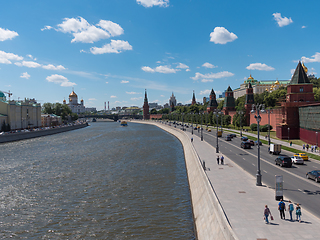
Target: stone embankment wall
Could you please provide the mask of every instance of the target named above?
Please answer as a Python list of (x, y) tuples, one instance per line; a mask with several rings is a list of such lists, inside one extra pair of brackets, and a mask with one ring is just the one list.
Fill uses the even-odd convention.
[(85, 124), (81, 124), (70, 126), (55, 128), (45, 130), (26, 132), (14, 133), (3, 135), (0, 136), (0, 143), (10, 142), (15, 141), (23, 140), (27, 139), (40, 137), (50, 135), (64, 132), (82, 128), (88, 126), (86, 122)]
[(202, 167), (201, 162), (188, 136), (183, 132), (179, 130), (171, 128), (165, 125), (159, 123), (143, 121), (135, 121), (138, 123), (143, 123), (152, 124), (157, 126), (177, 137), (183, 145), (188, 178), (192, 203), (194, 219), (197, 237), (200, 240), (204, 239), (209, 240), (217, 239), (222, 240), (236, 240), (238, 239), (230, 225), (217, 197), (211, 184), (205, 172)]

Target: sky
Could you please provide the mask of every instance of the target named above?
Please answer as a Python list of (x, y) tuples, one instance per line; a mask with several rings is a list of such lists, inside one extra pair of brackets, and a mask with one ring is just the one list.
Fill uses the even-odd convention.
[(320, 1), (316, 0), (305, 1), (287, 0), (249, 0), (245, 1), (233, 0), (114, 0), (20, 1), (2, 1), (0, 11), (0, 91), (13, 92), (11, 99), (35, 98), (39, 103), (68, 101), (69, 94), (74, 90), (87, 107), (96, 107), (98, 111), (104, 109), (104, 102), (110, 102), (110, 108), (118, 106), (142, 106), (146, 88), (149, 102), (156, 102), (161, 105), (166, 104), (173, 92), (178, 102), (184, 104), (190, 104), (194, 90), (197, 101), (202, 102), (202, 97), (208, 97), (212, 88), (218, 96), (229, 87), (236, 90), (250, 75), (258, 80), (290, 80), (298, 61), (303, 61), (310, 72), (316, 75), (320, 70), (320, 23), (318, 13)]

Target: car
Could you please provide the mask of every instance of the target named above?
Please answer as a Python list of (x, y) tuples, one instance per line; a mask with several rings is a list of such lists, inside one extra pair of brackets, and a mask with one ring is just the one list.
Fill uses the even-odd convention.
[(304, 160), (308, 160), (308, 155), (305, 153), (298, 153), (293, 155), (296, 156), (300, 157)]
[(317, 183), (320, 182), (320, 170), (314, 170), (312, 171), (311, 171), (307, 173), (306, 174), (307, 179), (314, 179)]
[(231, 141), (232, 139), (228, 134), (225, 138), (226, 141)]
[(248, 149), (250, 149), (251, 148), (251, 144), (250, 143), (246, 141), (242, 141), (241, 144), (241, 148)]
[(237, 134), (232, 134), (234, 133), (230, 134), (230, 135), (232, 138), (237, 136), (235, 135)]
[(241, 140), (243, 141), (247, 141), (249, 139), (246, 137), (242, 137)]
[(194, 130), (197, 130), (197, 127), (194, 127)]
[(231, 138), (233, 138), (231, 135), (231, 134), (226, 135)]
[(247, 143), (248, 141), (251, 145), (252, 146), (256, 145), (255, 144), (253, 140), (249, 140), (248, 138)]
[[(257, 144), (258, 146), (258, 140), (257, 140), (254, 142), (256, 146)], [(263, 142), (259, 141), (259, 145), (262, 145), (262, 143)]]
[(282, 167), (292, 167), (292, 161), (290, 157), (283, 155), (284, 156), (280, 156), (275, 159), (275, 163), (276, 165), (280, 165)]
[(211, 129), (208, 129), (208, 132), (211, 132)]
[(296, 156), (293, 156), (291, 157), (292, 163), (297, 164), (304, 164), (304, 160), (300, 157)]

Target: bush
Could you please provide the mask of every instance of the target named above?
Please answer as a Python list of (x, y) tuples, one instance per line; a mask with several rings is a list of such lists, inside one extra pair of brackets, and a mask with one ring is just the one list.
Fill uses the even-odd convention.
[[(268, 131), (268, 127), (269, 125), (268, 124), (264, 124), (266, 125), (260, 126), (260, 131), (263, 132), (267, 132)], [(270, 130), (272, 130), (272, 126), (270, 125)]]
[(250, 125), (250, 129), (253, 131), (257, 131), (257, 124), (255, 123), (253, 123)]

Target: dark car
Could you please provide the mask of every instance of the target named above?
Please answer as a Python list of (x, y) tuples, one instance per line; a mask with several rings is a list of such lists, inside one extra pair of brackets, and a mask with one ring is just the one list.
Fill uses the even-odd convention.
[[(257, 144), (258, 146), (258, 140), (257, 140), (254, 142), (256, 146)], [(259, 145), (262, 145), (262, 143), (263, 142), (259, 141)]]
[(197, 127), (194, 127), (194, 130), (197, 130)]
[(248, 149), (250, 149), (251, 148), (251, 144), (250, 143), (246, 141), (242, 141), (241, 144), (241, 148)]
[(252, 146), (256, 145), (255, 144), (253, 140), (248, 140), (248, 141), (251, 145)]
[(280, 156), (275, 159), (275, 163), (276, 165), (280, 165), (282, 167), (292, 167), (292, 161), (290, 157), (286, 156)]
[(228, 134), (225, 138), (226, 141), (231, 141), (232, 139)]
[(320, 182), (320, 170), (314, 170), (312, 171), (307, 173), (306, 175), (307, 179), (314, 179), (317, 183)]
[(247, 141), (249, 139), (246, 137), (242, 137), (241, 140), (243, 141)]
[(237, 134), (230, 134), (230, 135), (232, 138), (237, 136), (235, 135)]

